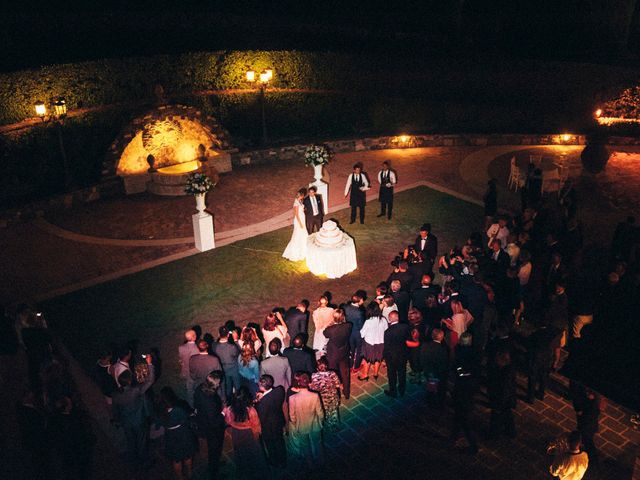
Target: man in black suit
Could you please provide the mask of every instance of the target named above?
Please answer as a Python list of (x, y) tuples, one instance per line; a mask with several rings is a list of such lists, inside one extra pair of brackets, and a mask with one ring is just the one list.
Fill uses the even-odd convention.
[(421, 287), (412, 291), (411, 294), (411, 300), (412, 306), (418, 309), (423, 314), (423, 318), (427, 319), (427, 297), (430, 295), (437, 296), (441, 291), (440, 286), (432, 283), (433, 278), (431, 274), (423, 274), (421, 281)]
[(411, 339), (411, 327), (407, 324), (399, 323), (399, 315), (397, 311), (393, 311), (389, 313), (389, 327), (384, 334), (384, 344), (383, 357), (387, 365), (389, 388), (383, 392), (388, 396), (395, 397), (404, 395), (406, 386), (406, 366), (408, 358), (408, 347), (406, 342)]
[(350, 347), (349, 341), (351, 333), (352, 327), (351, 323), (346, 322), (346, 319), (343, 315), (342, 318), (336, 319), (334, 324), (326, 328), (323, 333), (329, 339), (326, 348), (326, 356), (329, 364), (329, 368), (338, 372), (341, 381), (343, 385), (343, 392), (346, 399), (350, 399), (350, 363), (349, 359)]
[(255, 407), (259, 417), (261, 426), (261, 438), (268, 462), (271, 466), (280, 467), (285, 467), (286, 463), (286, 450), (284, 438), (285, 416), (282, 408), (285, 398), (285, 392), (282, 386), (274, 387), (274, 380), (272, 376), (268, 375), (261, 375), (259, 382), (259, 392), (256, 399), (257, 403)]
[(528, 338), (528, 375), (527, 402), (531, 404), (534, 400), (534, 396), (540, 400), (544, 400), (545, 390), (548, 378), (551, 370), (554, 363), (556, 350), (560, 345), (562, 331), (557, 330), (553, 327), (549, 326), (545, 318), (539, 328), (534, 331)]
[(431, 223), (424, 223), (420, 229), (419, 235), (416, 239), (414, 247), (416, 251), (423, 256), (425, 264), (423, 268), (423, 273), (430, 273), (432, 270), (437, 256), (438, 244), (437, 237), (431, 233)]
[(288, 358), (291, 367), (292, 377), (292, 386), (296, 386), (294, 380), (296, 372), (306, 372), (310, 374), (316, 371), (315, 355), (313, 351), (305, 346), (304, 335), (302, 334), (298, 334), (293, 338), (292, 345), (284, 350), (283, 355)]
[(308, 336), (308, 327), (309, 315), (308, 310), (309, 304), (309, 300), (303, 300), (298, 303), (296, 307), (292, 307), (284, 314), (284, 321), (287, 326), (289, 335), (292, 339), (299, 334), (304, 334), (304, 343), (306, 343)]
[(404, 323), (408, 323), (408, 312), (410, 304), (410, 296), (408, 292), (402, 288), (402, 284), (400, 280), (393, 280), (390, 284), (391, 294), (398, 309), (400, 317), (400, 322)]
[(491, 250), (489, 257), (490, 257), (490, 269), (494, 277), (503, 277), (507, 270), (510, 265), (510, 257), (502, 248), (500, 240), (495, 239), (491, 242), (490, 246)]
[(421, 345), (420, 358), (421, 365), (427, 382), (428, 399), (433, 400), (436, 405), (440, 407), (444, 406), (447, 388), (447, 383), (449, 368), (449, 349), (444, 343), (444, 332), (438, 328), (434, 328), (431, 333), (431, 341), (426, 341)]
[(306, 227), (309, 234), (313, 233), (314, 231), (319, 231), (323, 223), (324, 211), (322, 196), (317, 193), (317, 187), (312, 185), (308, 190), (308, 194), (303, 201), (305, 217)]
[(414, 281), (414, 275), (409, 271), (409, 264), (405, 261), (401, 261), (398, 265), (394, 270), (389, 276), (386, 283), (390, 285), (395, 280), (401, 281), (401, 289), (404, 291), (409, 292), (411, 291), (411, 287)]

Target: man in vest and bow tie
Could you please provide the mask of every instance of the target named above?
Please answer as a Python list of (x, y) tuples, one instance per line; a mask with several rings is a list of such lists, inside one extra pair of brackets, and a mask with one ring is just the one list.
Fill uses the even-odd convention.
[(394, 187), (396, 183), (396, 175), (390, 168), (389, 162), (385, 161), (382, 165), (382, 169), (378, 174), (378, 181), (380, 185), (379, 195), (379, 199), (381, 206), (381, 211), (378, 217), (382, 217), (386, 214), (389, 221), (392, 217)]
[(353, 173), (348, 176), (345, 188), (345, 198), (350, 194), (351, 217), (350, 223), (353, 224), (355, 222), (357, 210), (359, 209), (360, 224), (364, 224), (366, 197), (366, 192), (369, 188), (369, 182), (366, 175), (362, 170), (362, 164), (359, 162), (353, 166)]

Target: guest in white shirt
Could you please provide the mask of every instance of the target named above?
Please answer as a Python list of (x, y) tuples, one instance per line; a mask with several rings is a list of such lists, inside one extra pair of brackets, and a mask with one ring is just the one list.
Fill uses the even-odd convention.
[(280, 312), (274, 312), (276, 313), (271, 313), (266, 316), (262, 329), (263, 339), (264, 337), (264, 343), (267, 347), (264, 353), (264, 358), (269, 358), (271, 354), (268, 348), (270, 341), (277, 337), (281, 342), (281, 352), (287, 347), (289, 346), (288, 329)]
[(382, 315), (385, 319), (389, 320), (389, 314), (394, 311), (398, 312), (398, 307), (392, 295), (385, 295), (382, 301), (381, 308), (382, 306)]
[(586, 472), (589, 463), (587, 453), (580, 450), (581, 442), (581, 435), (579, 431), (573, 431), (569, 436), (569, 451), (557, 455), (549, 469), (551, 474), (561, 480), (581, 480)]
[(384, 333), (389, 327), (388, 321), (382, 315), (381, 307), (374, 301), (369, 304), (366, 310), (366, 319), (360, 332), (363, 341), (362, 348), (363, 363), (362, 368), (363, 376), (357, 378), (362, 381), (368, 380), (369, 368), (373, 364), (374, 379), (378, 379), (380, 364), (383, 358), (384, 344)]
[(506, 249), (508, 237), (510, 232), (507, 226), (507, 218), (500, 218), (498, 223), (492, 224), (487, 231), (486, 234), (489, 240), (488, 242), (488, 246), (491, 247), (491, 242), (495, 239), (499, 240), (501, 244), (501, 248)]
[(394, 187), (396, 183), (396, 177), (395, 172), (390, 169), (389, 162), (385, 161), (382, 165), (382, 169), (378, 174), (378, 183), (380, 184), (379, 195), (379, 199), (381, 206), (381, 212), (378, 217), (388, 216), (388, 220), (392, 218), (393, 201)]
[(127, 370), (131, 371), (130, 364), (132, 353), (131, 349), (129, 347), (125, 347), (120, 350), (118, 355), (118, 359), (110, 368), (110, 373), (114, 378), (118, 387), (122, 387), (121, 386), (118, 379), (123, 372)]

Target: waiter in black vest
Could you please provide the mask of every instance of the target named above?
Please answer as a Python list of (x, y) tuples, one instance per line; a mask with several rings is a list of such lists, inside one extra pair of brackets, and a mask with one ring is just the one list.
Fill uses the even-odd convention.
[(362, 163), (358, 162), (353, 167), (353, 173), (348, 176), (345, 188), (345, 198), (350, 194), (351, 217), (350, 223), (353, 224), (355, 222), (357, 209), (360, 208), (359, 216), (361, 224), (364, 224), (366, 197), (366, 192), (369, 188), (369, 182), (365, 173), (362, 172)]
[(396, 175), (390, 168), (389, 162), (385, 161), (382, 165), (382, 169), (378, 174), (378, 181), (380, 185), (379, 195), (379, 199), (381, 206), (381, 211), (378, 217), (382, 217), (386, 214), (389, 221), (392, 217), (394, 187), (396, 183)]

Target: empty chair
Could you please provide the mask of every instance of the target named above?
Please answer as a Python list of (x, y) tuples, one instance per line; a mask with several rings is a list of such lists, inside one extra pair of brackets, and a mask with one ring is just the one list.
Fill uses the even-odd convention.
[(523, 175), (520, 169), (516, 164), (516, 158), (517, 157), (513, 156), (510, 161), (510, 173), (509, 177), (508, 186), (510, 189), (513, 187), (517, 193), (518, 188), (522, 187), (524, 180)]

